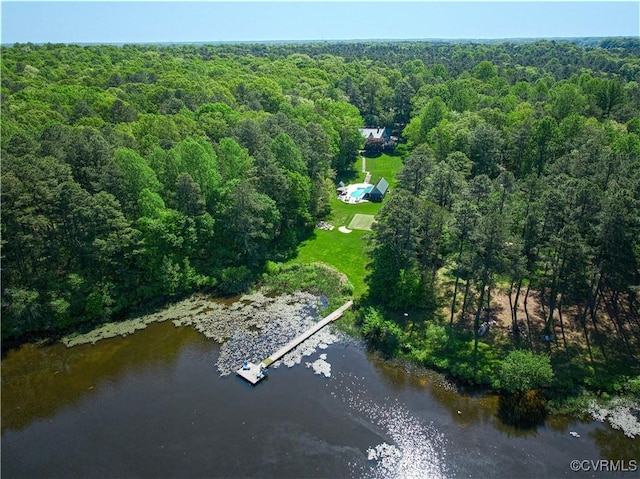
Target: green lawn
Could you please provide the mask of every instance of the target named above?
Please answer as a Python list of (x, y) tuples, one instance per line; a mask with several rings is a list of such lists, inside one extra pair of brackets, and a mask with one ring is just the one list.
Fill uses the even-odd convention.
[[(403, 155), (399, 154), (390, 155), (386, 154), (381, 154), (380, 156), (371, 158), (366, 158), (366, 170), (372, 173), (371, 183), (375, 184), (380, 178), (384, 177), (389, 181), (391, 189), (395, 189), (397, 185), (395, 177), (397, 173), (402, 167), (402, 161)], [(362, 165), (361, 157), (359, 157), (354, 164), (354, 170), (338, 175), (335, 182), (342, 181), (347, 185), (353, 183), (363, 183), (366, 174), (361, 171)]]
[(397, 185), (396, 176), (397, 172), (402, 168), (402, 157), (399, 155), (390, 156), (392, 155), (383, 154), (378, 157), (372, 158), (366, 158), (366, 170), (372, 173), (371, 183), (375, 184), (380, 178), (384, 177), (390, 183), (390, 189), (395, 189)]
[[(372, 232), (355, 230), (348, 234), (342, 233), (337, 229), (341, 226), (348, 226), (356, 214), (369, 215), (375, 215), (382, 206), (385, 200), (381, 203), (366, 202), (358, 204), (346, 204), (333, 197), (331, 203), (332, 215), (326, 220), (335, 226), (334, 231), (315, 230), (313, 236), (299, 246), (296, 258), (292, 259), (288, 263), (299, 263), (322, 262), (330, 265), (347, 275), (354, 288), (354, 295), (358, 297), (363, 295), (367, 289), (365, 282), (366, 266), (368, 259), (366, 252), (367, 248), (367, 239)], [(395, 176), (402, 166), (402, 157), (383, 154), (375, 158), (367, 158), (366, 163), (367, 170), (372, 173), (372, 183), (377, 182), (382, 176), (389, 181), (391, 190), (395, 189), (397, 183)], [(357, 170), (354, 175), (340, 177), (346, 184), (350, 183), (363, 182), (365, 174), (361, 172), (361, 160), (357, 160), (354, 166)]]
[(375, 215), (383, 203), (375, 203), (369, 202), (352, 205), (346, 204), (334, 198), (332, 202), (332, 215), (326, 220), (335, 226), (334, 230), (330, 231), (315, 229), (312, 237), (302, 243), (298, 248), (298, 255), (289, 263), (301, 263), (322, 262), (330, 265), (347, 275), (354, 288), (354, 295), (358, 297), (363, 295), (367, 289), (364, 279), (366, 273), (365, 266), (368, 260), (366, 254), (367, 243), (366, 238), (371, 232), (360, 230), (354, 230), (350, 233), (341, 233), (337, 228), (349, 225), (355, 214)]

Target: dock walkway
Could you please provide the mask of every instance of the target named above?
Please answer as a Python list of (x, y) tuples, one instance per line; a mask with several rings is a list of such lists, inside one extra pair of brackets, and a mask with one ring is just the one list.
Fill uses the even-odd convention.
[(258, 364), (247, 362), (236, 373), (245, 379), (249, 382), (254, 385), (264, 378), (266, 368), (303, 342), (331, 322), (341, 317), (346, 309), (350, 308), (353, 304), (353, 301), (349, 301), (334, 311), (309, 329), (282, 347)]

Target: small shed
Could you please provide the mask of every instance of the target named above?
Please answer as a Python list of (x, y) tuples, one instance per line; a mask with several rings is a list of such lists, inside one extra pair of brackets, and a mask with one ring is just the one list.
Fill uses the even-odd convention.
[(369, 193), (369, 200), (376, 202), (381, 202), (388, 191), (389, 185), (388, 181), (384, 178), (381, 178)]

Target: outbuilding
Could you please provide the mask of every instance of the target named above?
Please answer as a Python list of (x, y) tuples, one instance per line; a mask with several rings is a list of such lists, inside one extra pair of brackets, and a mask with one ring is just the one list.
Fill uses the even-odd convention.
[(389, 185), (388, 181), (384, 178), (381, 178), (369, 193), (369, 200), (376, 202), (381, 202), (388, 191)]

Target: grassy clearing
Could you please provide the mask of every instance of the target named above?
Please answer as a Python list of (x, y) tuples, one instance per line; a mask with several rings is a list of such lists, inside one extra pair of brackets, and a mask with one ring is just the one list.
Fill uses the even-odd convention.
[[(346, 275), (353, 286), (355, 296), (360, 296), (366, 292), (366, 286), (364, 280), (366, 272), (365, 268), (366, 258), (366, 242), (365, 237), (369, 232), (356, 230), (349, 234), (340, 233), (337, 227), (332, 231), (315, 230), (314, 234), (299, 246), (297, 257), (288, 263), (308, 263), (321, 262), (332, 266)], [(344, 225), (336, 221), (336, 225)]]
[[(398, 148), (398, 151), (394, 155), (385, 154), (375, 157), (367, 157), (365, 161), (366, 163), (366, 170), (372, 174), (371, 183), (375, 184), (380, 178), (384, 177), (389, 181), (391, 189), (395, 189), (397, 185), (395, 177), (402, 167), (403, 158), (406, 154), (406, 150)], [(362, 167), (361, 157), (355, 162), (353, 170), (339, 174), (336, 179), (336, 183), (342, 180), (345, 184), (356, 183), (361, 183), (365, 180), (366, 173), (361, 171)]]
[(301, 244), (298, 248), (298, 255), (289, 263), (302, 263), (323, 262), (335, 268), (346, 275), (354, 287), (354, 295), (358, 297), (363, 295), (366, 291), (365, 281), (367, 257), (366, 253), (367, 245), (367, 238), (370, 232), (359, 230), (355, 230), (348, 234), (341, 233), (337, 227), (349, 225), (356, 214), (375, 215), (383, 203), (366, 202), (358, 204), (346, 204), (333, 197), (332, 202), (332, 215), (326, 220), (335, 226), (334, 231), (315, 230), (312, 236)]
[[(332, 212), (327, 221), (335, 226), (334, 231), (315, 230), (313, 235), (299, 246), (297, 257), (289, 261), (290, 264), (320, 262), (328, 264), (346, 275), (354, 288), (354, 297), (361, 297), (368, 290), (365, 282), (367, 258), (368, 237), (372, 234), (368, 231), (355, 229), (349, 234), (341, 233), (337, 228), (341, 226), (350, 226), (356, 215), (375, 216), (386, 200), (381, 203), (365, 202), (358, 204), (345, 204), (334, 197), (331, 201)], [(384, 176), (389, 182), (392, 190), (396, 187), (395, 176), (402, 166), (402, 155), (398, 154), (393, 156), (384, 154), (374, 158), (366, 158), (366, 169), (372, 173), (372, 183), (377, 181)], [(365, 174), (361, 171), (361, 161), (356, 162), (357, 170), (340, 176), (336, 181), (343, 180), (346, 184), (364, 181)]]
[[(372, 158), (366, 158), (366, 170), (372, 173), (371, 183), (375, 184), (383, 177), (389, 181), (390, 189), (393, 190), (397, 187), (396, 175), (402, 167), (402, 156), (398, 154), (394, 155), (382, 154), (380, 156)], [(362, 175), (362, 179), (364, 179), (364, 175)]]

